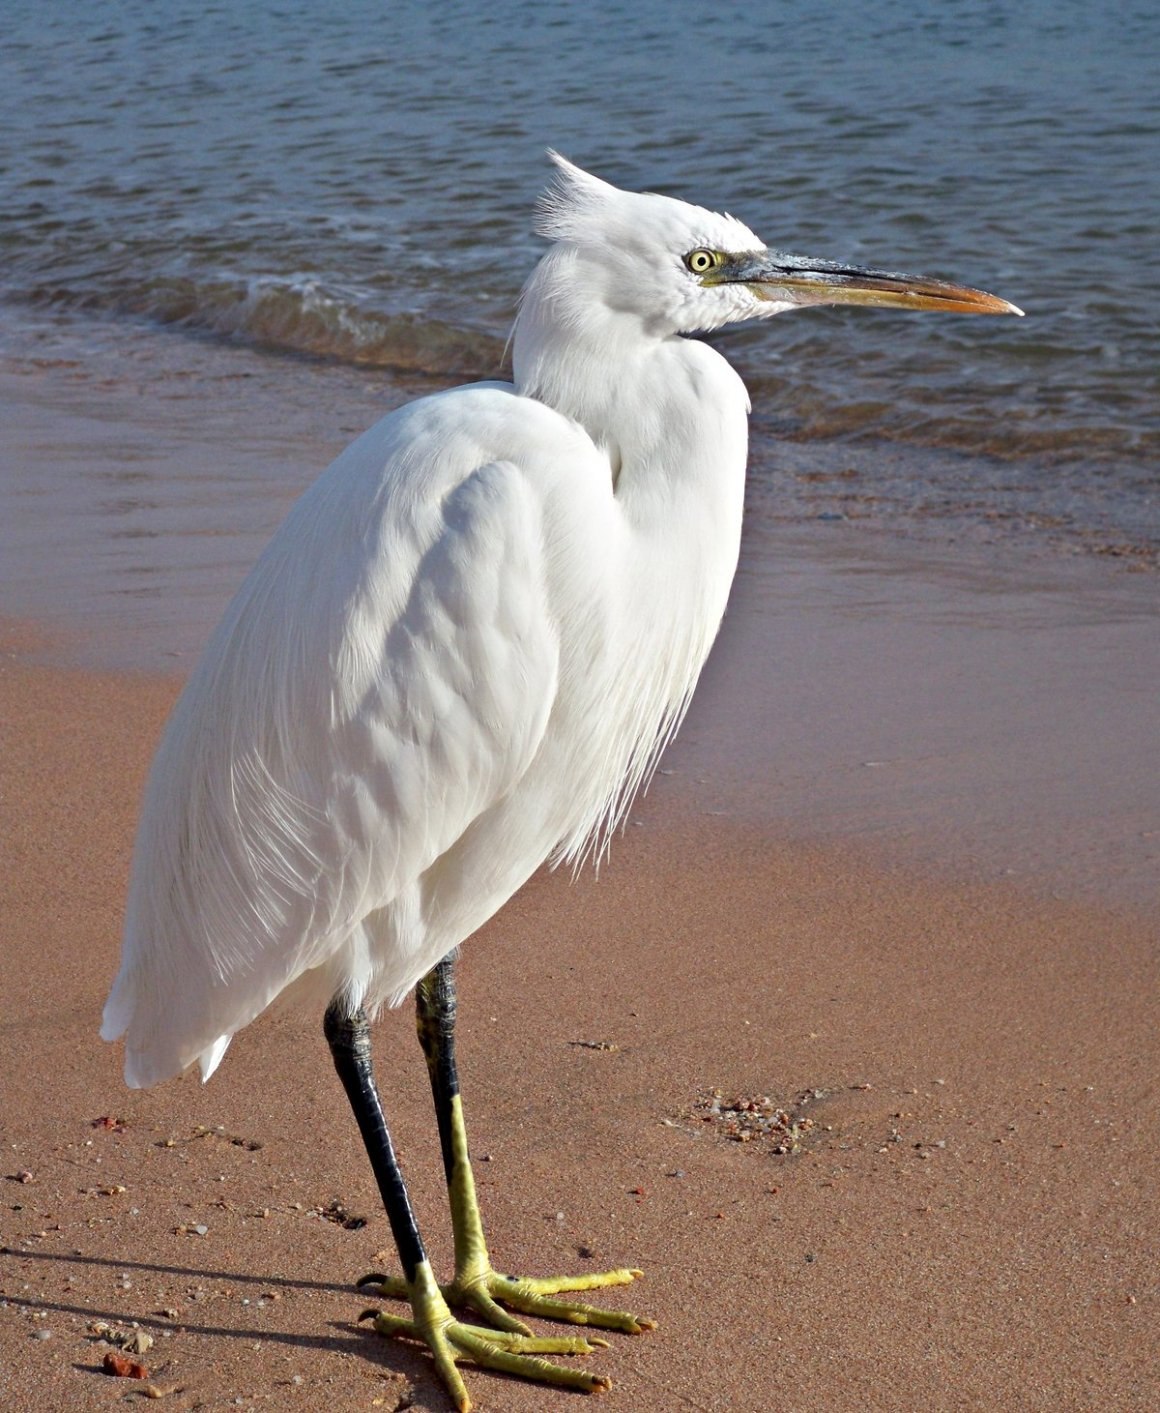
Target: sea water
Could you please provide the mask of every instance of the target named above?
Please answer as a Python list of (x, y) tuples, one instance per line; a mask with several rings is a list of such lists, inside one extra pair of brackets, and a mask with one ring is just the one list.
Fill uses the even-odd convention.
[[(45, 0), (6, 11), (0, 50), (0, 368), (38, 400), (84, 398), (169, 423), (200, 396), (212, 403), (237, 443), (271, 444), (314, 409), (286, 458), (281, 500), (301, 489), (308, 454), (326, 452), (406, 395), (504, 372), (505, 343), (519, 289), (542, 247), (530, 228), (533, 203), (548, 177), (548, 144), (619, 185), (655, 189), (736, 213), (773, 247), (959, 280), (998, 292), (1028, 310), (1024, 320), (811, 309), (715, 339), (746, 377), (754, 400), (753, 513), (792, 523), (860, 523), (904, 532), (1095, 550), (1151, 565), (1160, 550), (1160, 259), (1160, 11), (1146, 2), (904, 3), (675, 6), (655, 0), (520, 4), (254, 3)], [(148, 455), (165, 438), (156, 427), (138, 438), (137, 483), (188, 474), (182, 460)], [(9, 450), (3, 478), (31, 495), (48, 474), (43, 458), (17, 463)], [(142, 511), (127, 480), (106, 522), (114, 534)]]

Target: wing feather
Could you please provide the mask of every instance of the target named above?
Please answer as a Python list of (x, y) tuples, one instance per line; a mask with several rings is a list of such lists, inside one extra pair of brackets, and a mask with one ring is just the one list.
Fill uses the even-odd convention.
[[(552, 709), (559, 673), (559, 643), (545, 588), (542, 490), (522, 460), (518, 420), (548, 414), (503, 389), (480, 387), (415, 402), (357, 440), (298, 502), (235, 598), (172, 715), (151, 772), (136, 847), (121, 971), (105, 1011), (105, 1038), (126, 1033), (126, 1077), (144, 1085), (178, 1072), (199, 1057), (212, 1070), (232, 1035), (303, 974), (314, 972), (361, 995), (399, 952), (418, 947), (423, 924), (415, 881), (517, 782), (535, 756)], [(496, 455), (500, 427), (511, 456)], [(532, 426), (528, 445), (539, 445), (543, 428)]]

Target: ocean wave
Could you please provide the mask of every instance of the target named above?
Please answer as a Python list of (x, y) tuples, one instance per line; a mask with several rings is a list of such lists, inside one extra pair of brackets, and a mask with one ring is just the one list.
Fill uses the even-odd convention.
[(267, 351), (321, 358), (404, 373), (473, 378), (497, 373), (503, 360), (504, 340), (496, 335), (420, 313), (383, 311), (356, 297), (342, 297), (312, 278), (288, 279), (266, 276), (195, 279), (187, 276), (157, 276), (141, 282), (106, 282), (103, 287), (79, 289), (68, 283), (38, 283), (23, 294), (23, 300), (36, 306), (144, 318), (153, 322), (248, 343)]

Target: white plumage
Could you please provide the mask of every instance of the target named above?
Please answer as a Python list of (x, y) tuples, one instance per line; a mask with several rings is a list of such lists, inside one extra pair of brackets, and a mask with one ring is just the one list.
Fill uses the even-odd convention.
[[(632, 1283), (635, 1267), (540, 1279), (506, 1276), (493, 1266), (484, 1235), (458, 1081), (453, 950), (495, 912), (544, 860), (598, 857), (682, 717), (721, 620), (739, 553), (749, 404), (742, 382), (717, 353), (685, 335), (804, 304), (847, 302), (979, 312), (1018, 312), (991, 295), (932, 281), (772, 253), (741, 223), (662, 196), (623, 193), (557, 158), (558, 181), (541, 206), (540, 230), (553, 242), (526, 285), (513, 337), (513, 384), (485, 383), (424, 399), (388, 416), (345, 451), (296, 505), (237, 594), (174, 711), (151, 771), (135, 852), (121, 969), (106, 1007), (102, 1035), (126, 1038), (126, 1081), (146, 1086), (198, 1063), (208, 1078), (236, 1033), (279, 996), (305, 993), (326, 1008), (322, 1027), (379, 1187), (402, 1267), (401, 1279), (374, 1273), (359, 1283), (410, 1302), (410, 1318), (372, 1310), (378, 1332), (423, 1341), (459, 1413), (472, 1408), (458, 1358), (557, 1387), (601, 1391), (607, 1377), (543, 1360), (542, 1353), (591, 1354), (597, 1342), (582, 1336), (540, 1339), (511, 1311), (637, 1335), (654, 1322), (559, 1295)], [(451, 1211), (455, 1275), (437, 1283), (409, 1200), (373, 1076), (368, 1014), (412, 989), (432, 1089)], [(484, 1325), (456, 1318), (451, 1307), (468, 1307)]]
[[(370, 1008), (398, 1002), (437, 961), (489, 918), (553, 852), (576, 861), (602, 845), (654, 760), (657, 744), (683, 711), (719, 624), (738, 553), (746, 444), (746, 392), (726, 362), (703, 345), (654, 335), (643, 341), (630, 374), (607, 358), (608, 325), (633, 316), (574, 298), (568, 267), (587, 256), (582, 231), (555, 248), (528, 285), (514, 338), (515, 385), (481, 384), (422, 399), (385, 418), (348, 448), (300, 499), (237, 594), (173, 713), (150, 775), (136, 847), (121, 969), (106, 1009), (102, 1035), (126, 1035), (126, 1081), (152, 1085), (197, 1061), (208, 1078), (233, 1035), (293, 984), (325, 1002), (340, 992)], [(600, 202), (626, 196), (569, 168), (551, 215), (553, 230), (596, 221)], [(581, 338), (593, 347), (582, 388), (561, 358)], [(679, 439), (681, 467), (650, 453), (658, 438)], [(723, 221), (703, 212), (706, 241)], [(710, 419), (685, 411), (691, 391)]]
[(104, 1014), (104, 1038), (125, 1035), (127, 1082), (148, 1085), (198, 1062), (208, 1078), (235, 1033), (289, 988), (367, 1008), (397, 1003), (435, 963), (482, 925), (549, 856), (578, 861), (601, 850), (685, 709), (724, 612), (740, 541), (748, 402), (742, 382), (718, 353), (682, 335), (812, 302), (854, 302), (999, 311), (1004, 302), (956, 287), (776, 256), (740, 222), (665, 197), (621, 192), (557, 158), (558, 182), (542, 206), (540, 228), (553, 242), (524, 291), (513, 339), (514, 384), (483, 383), (420, 400), (388, 416), (349, 447), (299, 500), (234, 599), (172, 715), (150, 776), (135, 852), (122, 965)]

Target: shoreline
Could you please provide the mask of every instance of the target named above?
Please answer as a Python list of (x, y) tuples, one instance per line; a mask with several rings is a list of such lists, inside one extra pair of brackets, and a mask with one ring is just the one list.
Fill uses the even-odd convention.
[[(1143, 767), (1160, 739), (1160, 642), (1155, 575), (1090, 555), (1021, 552), (969, 538), (941, 543), (843, 521), (782, 522), (769, 507), (776, 488), (755, 482), (730, 609), (692, 708), (649, 797), (752, 823), (792, 838), (842, 841), (948, 880), (1012, 879), (1034, 891), (1136, 908), (1153, 917), (1160, 908), (1160, 780)], [(1, 614), (42, 629), (41, 661), (164, 675), (188, 673), (231, 594), (298, 493), (351, 436), (418, 387), (350, 374), (346, 368), (259, 359), (250, 351), (153, 334), (135, 350), (142, 396), (128, 377), (110, 382), (104, 362), (0, 378), (0, 457), (14, 467), (0, 498)]]
[[(1150, 1133), (1158, 1055), (1157, 780), (1147, 768), (1160, 732), (1154, 580), (1081, 559), (1019, 558), (859, 533), (847, 525), (789, 527), (751, 516), (730, 612), (687, 721), (599, 876), (540, 873), (465, 949), (461, 985), (465, 1100), (489, 1238), (498, 1264), (535, 1274), (639, 1263), (647, 1278), (619, 1301), (660, 1321), (650, 1336), (613, 1341), (588, 1362), (614, 1379), (610, 1409), (793, 1408), (1135, 1409), (1160, 1401), (1153, 1345), (1160, 1214)], [(17, 427), (31, 470), (19, 519), (9, 517), (0, 654), (4, 1005), (0, 1018), (5, 1194), (0, 1223), (0, 1401), (6, 1409), (108, 1409), (127, 1389), (101, 1373), (100, 1321), (151, 1335), (144, 1361), (169, 1406), (447, 1407), (425, 1356), (360, 1329), (356, 1277), (391, 1260), (389, 1232), (313, 1015), (269, 1014), (240, 1034), (208, 1087), (190, 1076), (147, 1092), (123, 1089), (119, 1050), (97, 1040), (99, 1011), (114, 969), (139, 793), (164, 718), (223, 603), (292, 497), (367, 409), (340, 399), (322, 424), (304, 407), (269, 434), (267, 389), (238, 397), (240, 367), (223, 371), (221, 412), (206, 429), (207, 386), (175, 382), (165, 407), (126, 422), (124, 399), (42, 409)], [(437, 1141), (409, 1007), (375, 1027), (384, 1099), (435, 1265), (450, 1256)], [(710, 1112), (714, 1090), (725, 1104), (768, 1099), (799, 1122), (800, 1152), (732, 1141)], [(479, 1408), (542, 1413), (576, 1401), (475, 1371), (467, 1380)], [(336, 1203), (368, 1222), (349, 1230), (326, 1218)]]
[[(541, 873), (465, 948), (461, 984), (465, 1099), (490, 1242), (505, 1267), (537, 1273), (639, 1263), (647, 1277), (620, 1301), (660, 1321), (641, 1339), (617, 1338), (587, 1362), (614, 1378), (610, 1409), (785, 1407), (1139, 1408), (1160, 1398), (1153, 1344), (1160, 1209), (1150, 1170), (1160, 988), (1154, 927), (1114, 909), (1035, 897), (1010, 882), (950, 884), (867, 861), (857, 846), (790, 841), (753, 822), (709, 816), (668, 790), (652, 794), (599, 877)], [(8, 892), (0, 932), (8, 979), (0, 1038), (6, 1197), (0, 1245), (0, 1395), (6, 1409), (108, 1409), (127, 1389), (102, 1375), (93, 1321), (141, 1327), (156, 1341), (142, 1358), (170, 1406), (396, 1407), (409, 1388), (416, 1409), (446, 1409), (425, 1356), (358, 1328), (357, 1275), (389, 1260), (389, 1232), (320, 1035), (319, 1016), (267, 1015), (241, 1034), (209, 1086), (190, 1076), (146, 1092), (122, 1088), (119, 1049), (97, 1041), (98, 1012), (113, 971), (138, 793), (176, 681), (31, 665), (9, 652), (0, 661)], [(375, 1026), (380, 1079), (417, 1209), (438, 1269), (450, 1258), (438, 1149), (409, 1007)], [(763, 1094), (807, 1120), (799, 1153), (778, 1157), (762, 1141), (739, 1145), (704, 1117), (704, 1098), (717, 1088), (727, 1102)], [(473, 1370), (468, 1382), (479, 1409), (563, 1410), (576, 1400)], [(350, 1231), (323, 1216), (335, 1201), (368, 1223)]]
[[(192, 664), (228, 599), (294, 500), (340, 450), (381, 416), (414, 397), (442, 390), (441, 380), (289, 357), (160, 329), (98, 324), (76, 328), (55, 357), (8, 350), (0, 361), (0, 615), (42, 621), (66, 648), (59, 659), (91, 666), (167, 671)], [(1053, 476), (1050, 468), (909, 445), (783, 441), (767, 407), (754, 420), (743, 571), (755, 556), (783, 553), (825, 561), (898, 559), (906, 565), (962, 564), (965, 578), (990, 572), (1072, 580), (1156, 606), (1155, 549), (1118, 521), (1055, 518), (1036, 511), (1032, 483)], [(1098, 497), (1088, 496), (1084, 515), (1093, 515)], [(936, 467), (928, 484), (916, 467)]]

